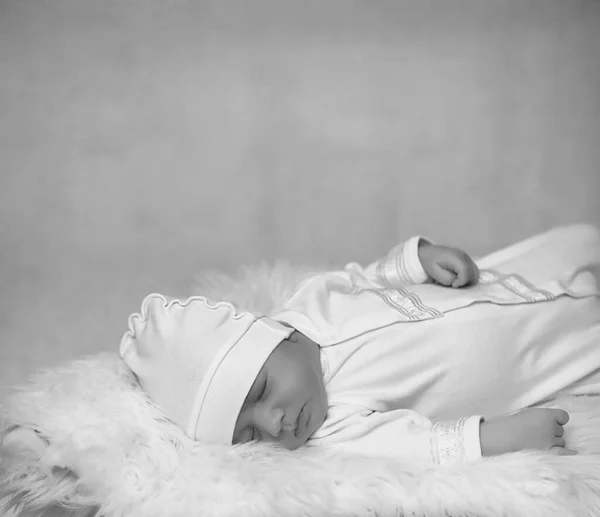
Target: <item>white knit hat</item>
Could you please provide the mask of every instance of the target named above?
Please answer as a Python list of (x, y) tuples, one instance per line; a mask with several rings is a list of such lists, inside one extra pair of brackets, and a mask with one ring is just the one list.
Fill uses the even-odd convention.
[(247, 312), (237, 312), (234, 306), (226, 302), (213, 302), (202, 296), (193, 296), (183, 300), (150, 293), (143, 301), (140, 312), (129, 316), (129, 329), (123, 337), (120, 346), (120, 355), (131, 370), (137, 375), (143, 388), (154, 403), (161, 408), (170, 419), (180, 426), (190, 438), (208, 443), (231, 445), (236, 421), (244, 401), (261, 368), (275, 347), (290, 335), (293, 330), (267, 318), (258, 318)]

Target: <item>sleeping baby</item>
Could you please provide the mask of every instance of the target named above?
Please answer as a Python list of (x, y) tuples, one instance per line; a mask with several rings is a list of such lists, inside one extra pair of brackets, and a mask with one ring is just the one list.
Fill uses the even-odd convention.
[(286, 302), (266, 318), (236, 309), (231, 303), (194, 296), (182, 300), (154, 293), (143, 300), (140, 313), (132, 314), (120, 347), (120, 354), (151, 400), (193, 440), (228, 445), (256, 441), (275, 442), (290, 450), (301, 446), (333, 447), (368, 455), (422, 460), (434, 464), (464, 461), (526, 449), (542, 449), (558, 454), (575, 454), (567, 448), (562, 434), (570, 416), (562, 409), (533, 408), (559, 395), (600, 394), (600, 233), (592, 226), (582, 225), (557, 228), (507, 247), (475, 261), (462, 251), (433, 243), (421, 237), (412, 237), (366, 268), (352, 262), (342, 269), (315, 274), (304, 280)]

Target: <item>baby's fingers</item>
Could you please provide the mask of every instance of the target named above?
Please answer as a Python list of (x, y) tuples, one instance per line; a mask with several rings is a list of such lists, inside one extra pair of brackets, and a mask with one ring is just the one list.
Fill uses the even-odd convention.
[(468, 264), (458, 262), (455, 270), (457, 275), (455, 279), (452, 283), (452, 287), (457, 288), (463, 287), (469, 283), (471, 274), (470, 267)]
[(472, 259), (470, 259), (470, 267), (469, 282), (467, 282), (471, 285), (477, 284), (479, 280), (479, 269), (478, 267)]
[(555, 415), (556, 420), (560, 425), (564, 425), (568, 423), (569, 421), (569, 415), (566, 410), (558, 409), (553, 409), (553, 411)]
[(432, 276), (435, 281), (440, 284), (446, 286), (451, 286), (456, 278), (456, 274), (453, 269), (452, 266), (447, 263), (438, 263), (433, 266)]
[(477, 283), (479, 275), (478, 267), (467, 253), (456, 249), (453, 256), (453, 266), (457, 276), (453, 282), (451, 287), (458, 288)]

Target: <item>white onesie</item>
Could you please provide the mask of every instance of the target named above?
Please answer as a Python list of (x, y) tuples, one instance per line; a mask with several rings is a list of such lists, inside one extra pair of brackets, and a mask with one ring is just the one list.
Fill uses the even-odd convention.
[(311, 437), (306, 445), (341, 447), (371, 455), (427, 460), (436, 464), (480, 458), (479, 425), (480, 419), (510, 413), (555, 397), (557, 393), (600, 394), (600, 235), (592, 226), (583, 225), (558, 228), (498, 251), (476, 261), (481, 271), (479, 284), (458, 290), (431, 284), (418, 259), (418, 236), (394, 248), (386, 257), (363, 268), (352, 262), (342, 270), (319, 274), (305, 281), (290, 300), (270, 317), (289, 324), (319, 344), (329, 404), (326, 421)]

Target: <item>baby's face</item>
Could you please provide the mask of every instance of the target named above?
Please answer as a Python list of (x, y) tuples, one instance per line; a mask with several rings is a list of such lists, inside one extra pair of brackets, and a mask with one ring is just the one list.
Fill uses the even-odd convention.
[(254, 441), (265, 441), (276, 442), (288, 449), (295, 449), (306, 442), (309, 437), (322, 425), (327, 413), (327, 401), (320, 361), (320, 353), (318, 345), (299, 332), (295, 332), (275, 348), (260, 371), (247, 396), (236, 423), (233, 438), (233, 444)]

